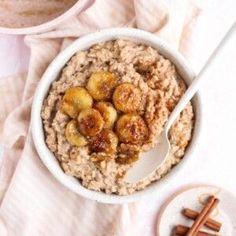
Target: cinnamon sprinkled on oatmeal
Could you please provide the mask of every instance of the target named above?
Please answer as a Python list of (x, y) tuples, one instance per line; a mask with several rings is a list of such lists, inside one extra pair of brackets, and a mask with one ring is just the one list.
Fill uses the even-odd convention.
[[(116, 40), (98, 44), (85, 51), (78, 51), (65, 66), (59, 79), (53, 83), (43, 105), (42, 115), (47, 146), (57, 158), (66, 174), (77, 177), (81, 184), (87, 188), (96, 191), (102, 191), (109, 194), (127, 195), (145, 188), (154, 181), (157, 181), (164, 176), (176, 165), (181, 161), (192, 135), (194, 115), (191, 103), (188, 104), (172, 127), (169, 133), (171, 148), (169, 156), (160, 168), (145, 180), (132, 184), (124, 182), (123, 177), (126, 172), (138, 158), (139, 154), (152, 148), (158, 141), (156, 137), (162, 132), (163, 127), (175, 105), (176, 105), (186, 89), (185, 83), (178, 74), (174, 65), (151, 47), (126, 40)], [(70, 88), (77, 86), (87, 88), (94, 100), (92, 110), (97, 107), (95, 102), (103, 98), (112, 106), (116, 108), (111, 125), (104, 127), (105, 121), (94, 137), (87, 136), (83, 138), (89, 141), (78, 142), (85, 144), (80, 146), (71, 145), (65, 137), (65, 128), (72, 118), (61, 110), (61, 102), (66, 91)], [(113, 79), (111, 90), (114, 95), (117, 87), (122, 84), (131, 84), (137, 92), (136, 96), (142, 99), (137, 101), (137, 105), (131, 106), (128, 110), (120, 104), (114, 102), (114, 96), (97, 94), (94, 84), (90, 84), (89, 90), (87, 85), (89, 80), (94, 74), (102, 75)], [(137, 127), (131, 124), (130, 135), (134, 134), (135, 141), (121, 139), (119, 124), (121, 117), (127, 116), (138, 117), (138, 123), (142, 124)], [(108, 154), (100, 151), (106, 150), (106, 144), (102, 142), (110, 137), (115, 151)], [(95, 137), (107, 127), (113, 132), (111, 136), (101, 136), (101, 140)], [(94, 148), (91, 148), (90, 144), (94, 142)], [(118, 144), (115, 137), (119, 139)]]

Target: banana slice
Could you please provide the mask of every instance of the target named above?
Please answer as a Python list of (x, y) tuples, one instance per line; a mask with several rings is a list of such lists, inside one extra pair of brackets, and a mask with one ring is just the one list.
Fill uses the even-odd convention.
[(63, 96), (61, 108), (63, 112), (70, 116), (72, 118), (76, 118), (81, 110), (84, 109), (91, 107), (92, 107), (93, 102), (93, 98), (91, 96), (87, 91), (87, 90), (81, 87), (73, 87), (66, 90), (66, 91), (64, 96)]
[(111, 96), (113, 88), (117, 85), (116, 84), (117, 80), (113, 74), (107, 71), (100, 71), (102, 72), (98, 72), (92, 73), (92, 74), (89, 79), (87, 84), (87, 88), (92, 97), (96, 100), (108, 100)]
[(131, 151), (132, 150), (128, 151), (127, 151), (123, 153), (120, 153), (116, 159), (114, 160), (119, 164), (132, 164), (132, 163), (137, 161), (139, 158), (139, 152)]
[(96, 135), (103, 129), (104, 123), (103, 119), (101, 115), (97, 110), (90, 108), (86, 109), (85, 109), (80, 112), (78, 118), (78, 124), (80, 132), (84, 135), (89, 136), (94, 136)]
[(90, 145), (91, 150), (94, 152), (99, 153), (114, 154), (116, 151), (118, 143), (118, 138), (115, 133), (111, 130), (107, 129), (104, 129), (96, 136), (92, 138), (91, 139), (89, 143)]
[(141, 102), (141, 93), (140, 89), (129, 83), (125, 83), (118, 85), (113, 94), (113, 103), (117, 109), (125, 113), (131, 113), (135, 112), (140, 108)]
[(80, 134), (77, 128), (77, 123), (74, 119), (67, 124), (65, 134), (67, 141), (72, 145), (79, 146), (77, 147), (83, 146), (87, 144), (87, 141), (85, 137)]
[(104, 123), (104, 128), (112, 128), (117, 118), (117, 112), (116, 110), (111, 103), (107, 102), (99, 102), (95, 104), (94, 108), (98, 110), (101, 114), (104, 120), (105, 124)]
[(141, 116), (137, 115), (129, 114), (125, 114), (117, 121), (116, 126), (116, 132), (120, 140), (121, 141), (125, 143), (136, 144), (142, 144), (148, 136), (148, 129), (144, 121)]
[(90, 156), (91, 161), (95, 162), (96, 163), (101, 163), (103, 161), (108, 161), (112, 160), (112, 155), (111, 155), (104, 153), (92, 153)]

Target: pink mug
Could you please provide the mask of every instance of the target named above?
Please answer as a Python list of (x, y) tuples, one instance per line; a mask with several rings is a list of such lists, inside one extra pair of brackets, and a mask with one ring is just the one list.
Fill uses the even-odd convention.
[[(0, 33), (9, 34), (32, 34), (41, 33), (49, 30), (54, 28), (69, 18), (79, 13), (85, 9), (95, 1), (93, 0), (77, 0), (73, 1), (76, 2), (69, 5), (65, 6), (65, 10), (60, 14), (52, 14), (49, 20), (45, 19), (45, 14), (41, 14), (37, 15), (37, 9), (34, 14), (32, 10), (28, 12), (16, 9), (9, 9), (9, 2), (2, 2), (0, 5), (0, 11), (7, 14), (0, 14)], [(8, 25), (12, 23), (11, 27), (7, 26), (4, 26), (4, 22), (7, 16), (9, 13), (9, 20)], [(19, 22), (19, 11), (21, 14), (21, 20), (20, 24), (24, 26), (20, 27), (18, 23), (17, 25), (13, 22)], [(34, 21), (35, 25), (29, 24)], [(33, 2), (31, 0), (28, 4)], [(14, 6), (14, 4), (11, 5)], [(2, 6), (2, 11), (1, 9)], [(25, 23), (24, 21), (25, 18)]]

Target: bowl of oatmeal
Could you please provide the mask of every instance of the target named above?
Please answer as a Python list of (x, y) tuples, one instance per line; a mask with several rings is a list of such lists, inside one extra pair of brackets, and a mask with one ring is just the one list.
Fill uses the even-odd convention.
[(180, 54), (154, 35), (137, 29), (121, 28), (103, 30), (80, 38), (58, 55), (49, 66), (42, 78), (35, 93), (32, 109), (32, 133), (35, 146), (42, 161), (53, 175), (64, 185), (73, 191), (87, 198), (106, 203), (122, 203), (137, 200), (152, 193), (156, 190), (161, 191), (165, 184), (172, 179), (176, 172), (184, 168), (184, 164), (189, 160), (200, 131), (201, 117), (201, 109), (199, 95), (196, 95), (183, 111), (172, 127), (169, 133), (169, 138), (171, 145), (171, 151), (165, 162), (153, 173), (146, 179), (132, 184), (124, 181), (125, 175), (136, 161), (142, 157), (142, 153), (152, 149), (158, 141), (158, 136), (161, 132), (171, 112), (185, 91), (188, 83), (190, 83), (194, 75), (187, 63)]
[(53, 28), (57, 26), (63, 22), (67, 19), (80, 12), (88, 6), (94, 0), (60, 0), (62, 1), (54, 0), (43, 0), (39, 1), (33, 0), (0, 0), (0, 33), (13, 34), (28, 34), (39, 33), (44, 32)]

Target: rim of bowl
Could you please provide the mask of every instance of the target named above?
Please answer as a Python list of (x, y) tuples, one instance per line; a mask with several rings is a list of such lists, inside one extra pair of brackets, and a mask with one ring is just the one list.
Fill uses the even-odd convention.
[(46, 97), (53, 81), (57, 79), (59, 74), (64, 66), (77, 51), (86, 50), (96, 43), (119, 39), (126, 39), (139, 42), (153, 47), (159, 51), (163, 56), (173, 62), (180, 74), (184, 73), (183, 79), (188, 83), (195, 77), (195, 74), (190, 67), (187, 62), (181, 54), (171, 47), (161, 39), (155, 35), (142, 30), (130, 28), (110, 28), (86, 35), (78, 39), (57, 55), (48, 67), (39, 82), (34, 95), (31, 114), (32, 130), (32, 136), (37, 151), (43, 163), (57, 180), (69, 189), (83, 197), (103, 203), (119, 204), (136, 201), (148, 196), (157, 190), (162, 190), (168, 180), (178, 173), (179, 169), (183, 169), (186, 164), (190, 159), (190, 156), (199, 138), (201, 127), (202, 114), (201, 105), (201, 101), (198, 93), (197, 92), (193, 99), (193, 104), (195, 116), (195, 121), (192, 138), (183, 158), (180, 163), (176, 166), (167, 174), (157, 181), (152, 183), (142, 190), (133, 193), (129, 195), (123, 196), (94, 191), (88, 189), (82, 186), (76, 178), (66, 175), (61, 168), (58, 161), (51, 151), (46, 146), (42, 121), (40, 114), (44, 98)]
[(87, 5), (91, 1), (87, 0), (78, 0), (77, 2), (73, 4), (70, 8), (60, 15), (56, 17), (51, 20), (45, 22), (38, 25), (28, 27), (16, 28), (12, 28), (0, 26), (0, 33), (5, 34), (19, 35), (24, 34), (31, 34), (42, 33), (55, 27), (67, 19), (80, 12), (84, 10)]

